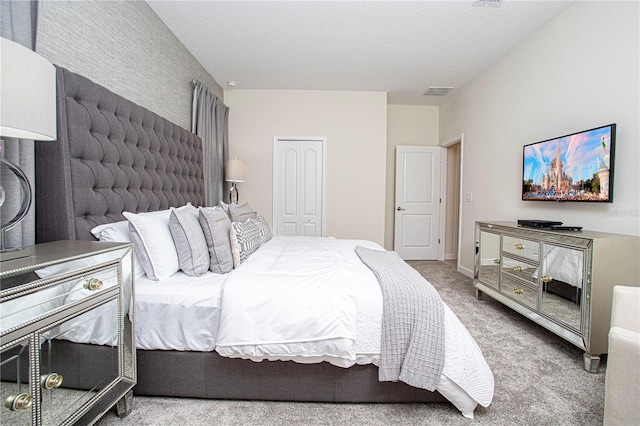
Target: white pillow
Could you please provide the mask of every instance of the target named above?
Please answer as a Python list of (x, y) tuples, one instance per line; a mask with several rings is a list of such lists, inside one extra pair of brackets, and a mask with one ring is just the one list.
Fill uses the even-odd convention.
[[(120, 222), (115, 222), (99, 225), (91, 229), (91, 233), (101, 242), (122, 242), (131, 243), (132, 241), (131, 234), (129, 230), (129, 221), (118, 221)], [(134, 255), (135, 262), (134, 266), (135, 276), (138, 277), (143, 276), (145, 272), (138, 258), (138, 256), (134, 248), (135, 256)]]
[[(170, 277), (180, 269), (177, 251), (169, 226), (171, 210), (166, 210), (137, 214), (129, 212), (122, 213), (128, 219), (131, 237), (143, 267), (148, 277), (153, 280), (160, 281)], [(178, 209), (190, 208), (195, 209), (190, 203)]]

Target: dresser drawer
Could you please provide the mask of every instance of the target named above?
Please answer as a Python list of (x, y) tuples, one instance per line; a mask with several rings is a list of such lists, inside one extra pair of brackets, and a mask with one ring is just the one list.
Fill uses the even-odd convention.
[(504, 256), (502, 263), (502, 274), (504, 275), (508, 274), (530, 284), (530, 285), (537, 286), (537, 277), (539, 268), (534, 265)]
[(506, 275), (502, 275), (502, 281), (500, 291), (507, 296), (532, 309), (537, 309), (538, 301), (538, 287), (529, 285), (524, 282)]
[(539, 261), (539, 242), (507, 235), (503, 235), (503, 241), (502, 248), (503, 252), (515, 255), (529, 259), (535, 262)]

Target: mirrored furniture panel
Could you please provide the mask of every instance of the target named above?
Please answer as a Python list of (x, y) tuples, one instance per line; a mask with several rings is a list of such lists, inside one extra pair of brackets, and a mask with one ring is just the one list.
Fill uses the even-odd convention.
[(481, 298), (483, 293), (512, 308), (584, 350), (584, 368), (592, 372), (597, 371), (601, 355), (607, 352), (607, 341), (611, 312), (612, 288), (617, 284), (640, 286), (640, 237), (589, 231), (560, 231), (545, 229), (519, 227), (516, 222), (476, 222), (475, 230), (476, 252), (474, 282), (477, 297)]
[(31, 246), (31, 257), (0, 262), (0, 397), (2, 401), (0, 423), (15, 425), (53, 425), (92, 424), (115, 405), (120, 416), (128, 415), (131, 408), (131, 390), (136, 383), (136, 362), (134, 324), (133, 248), (130, 244), (77, 241), (58, 241)]

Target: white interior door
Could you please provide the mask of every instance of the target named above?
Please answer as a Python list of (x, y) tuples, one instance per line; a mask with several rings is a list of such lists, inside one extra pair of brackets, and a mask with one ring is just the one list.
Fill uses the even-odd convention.
[(274, 152), (274, 234), (292, 236), (296, 235), (311, 236), (324, 236), (324, 155), (325, 143), (324, 139), (298, 139), (276, 138)]
[(440, 178), (441, 148), (437, 147), (405, 146), (397, 146), (396, 151), (396, 175), (394, 249), (405, 260), (437, 260), (439, 255)]

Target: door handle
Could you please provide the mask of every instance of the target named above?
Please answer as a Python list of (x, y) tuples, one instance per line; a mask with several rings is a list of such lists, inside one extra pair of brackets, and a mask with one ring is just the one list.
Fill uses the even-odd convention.
[(403, 211), (407, 209), (401, 207), (397, 207), (398, 208), (395, 210), (399, 211)]

